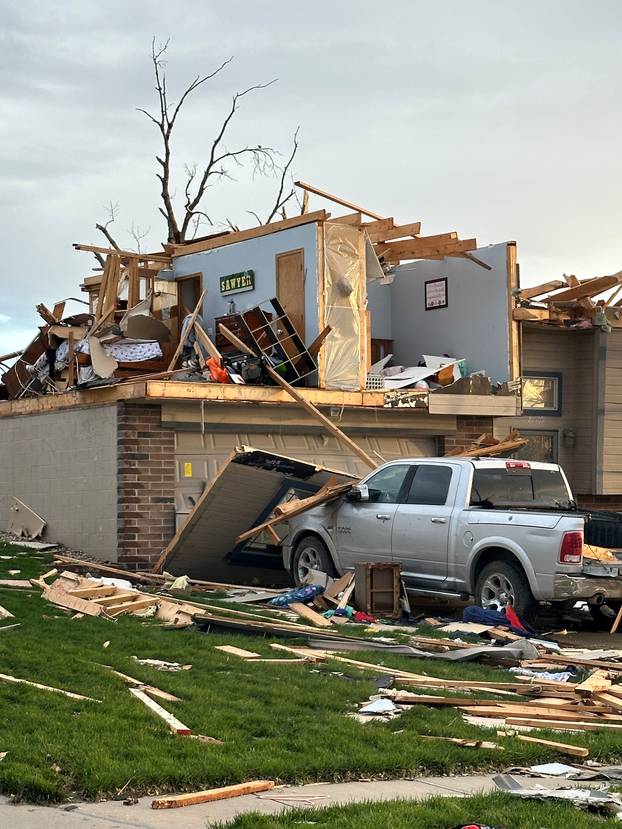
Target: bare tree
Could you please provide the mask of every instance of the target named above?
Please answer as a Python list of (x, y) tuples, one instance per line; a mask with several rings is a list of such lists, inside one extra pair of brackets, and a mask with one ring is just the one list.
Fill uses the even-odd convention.
[[(189, 96), (225, 69), (233, 58), (228, 58), (209, 74), (196, 76), (184, 90), (176, 102), (169, 102), (165, 57), (169, 44), (169, 40), (158, 46), (154, 37), (152, 41), (151, 58), (154, 73), (157, 108), (154, 113), (144, 108), (136, 108), (156, 126), (162, 140), (162, 152), (156, 156), (161, 202), (159, 209), (167, 224), (167, 242), (176, 244), (192, 240), (202, 225), (214, 225), (211, 213), (207, 212), (204, 203), (207, 190), (219, 180), (233, 178), (232, 171), (248, 162), (256, 173), (278, 177), (278, 189), (273, 205), (264, 223), (255, 211), (249, 211), (260, 224), (271, 222), (277, 215), (285, 218), (285, 205), (296, 196), (290, 171), (298, 149), (299, 127), (294, 133), (291, 153), (283, 166), (278, 163), (279, 153), (272, 148), (258, 144), (249, 144), (231, 149), (225, 144), (229, 129), (243, 98), (251, 93), (271, 86), (275, 80), (251, 86), (234, 94), (229, 108), (218, 126), (210, 143), (207, 160), (201, 164), (186, 164), (183, 188), (183, 206), (176, 198), (171, 178), (173, 154), (172, 143), (173, 133), (181, 111)], [(109, 220), (95, 225), (114, 249), (121, 249), (109, 230), (119, 213), (119, 204), (110, 202), (106, 209)], [(130, 232), (140, 253), (140, 241), (148, 234), (133, 223)], [(229, 218), (224, 223), (231, 231), (240, 229)], [(103, 264), (102, 256), (95, 255), (99, 262)]]
[(165, 64), (165, 57), (169, 42), (156, 46), (155, 38), (152, 42), (152, 57), (158, 105), (158, 111), (154, 114), (143, 108), (138, 108), (157, 128), (161, 136), (163, 152), (155, 158), (161, 170), (156, 174), (161, 184), (162, 204), (159, 209), (167, 223), (168, 243), (179, 243), (186, 241), (193, 229), (196, 234), (197, 220), (202, 218), (209, 224), (213, 224), (211, 217), (202, 208), (202, 202), (207, 190), (214, 180), (231, 177), (231, 169), (249, 160), (255, 171), (263, 174), (278, 172), (275, 149), (257, 144), (249, 144), (229, 150), (224, 143), (231, 123), (243, 98), (253, 92), (264, 89), (275, 82), (256, 84), (234, 94), (230, 106), (212, 140), (207, 161), (202, 165), (187, 166), (183, 208), (176, 213), (171, 181), (172, 137), (181, 110), (188, 97), (200, 87), (215, 77), (231, 62), (232, 58), (225, 60), (212, 72), (203, 76), (197, 75), (185, 89), (175, 104), (169, 102)]

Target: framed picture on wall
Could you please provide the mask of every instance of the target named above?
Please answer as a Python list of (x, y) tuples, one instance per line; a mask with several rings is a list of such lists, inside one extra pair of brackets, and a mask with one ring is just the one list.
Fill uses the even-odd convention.
[(425, 311), (448, 307), (448, 300), (447, 277), (425, 281), (424, 285), (425, 297)]

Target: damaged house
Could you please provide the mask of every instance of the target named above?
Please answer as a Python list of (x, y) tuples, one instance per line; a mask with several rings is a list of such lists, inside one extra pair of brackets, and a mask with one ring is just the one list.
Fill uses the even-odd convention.
[[(100, 558), (143, 569), (153, 566), (236, 446), (244, 446), (359, 477), (384, 459), (457, 453), (494, 428), (501, 440), (521, 413), (520, 321), (512, 316), (519, 275), (514, 241), (478, 248), (476, 239), (459, 239), (455, 232), (424, 236), (419, 222), (399, 223), (300, 183), (303, 187), (342, 206), (341, 216), (318, 210), (247, 230), (220, 233), (147, 255), (77, 244), (77, 249), (106, 257), (103, 269), (82, 282), (88, 309), (66, 317), (64, 303), (39, 307), (40, 331), (11, 366), (6, 356), (0, 410), (0, 526), (7, 526), (12, 499), (18, 498), (46, 520), (49, 538)], [(232, 491), (225, 509), (235, 511), (246, 493)], [(276, 561), (278, 550), (268, 536), (264, 546)], [(262, 522), (261, 509), (248, 526)]]

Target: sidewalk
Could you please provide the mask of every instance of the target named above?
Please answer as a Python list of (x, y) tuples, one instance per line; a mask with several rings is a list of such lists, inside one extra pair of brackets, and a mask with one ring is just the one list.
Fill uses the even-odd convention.
[[(120, 800), (95, 803), (79, 803), (68, 812), (66, 806), (46, 807), (10, 804), (6, 798), (0, 798), (0, 826), (9, 826), (13, 829), (31, 829), (38, 826), (47, 829), (159, 829), (179, 827), (185, 829), (203, 829), (221, 821), (231, 820), (239, 814), (256, 811), (266, 814), (274, 814), (292, 807), (323, 807), (354, 802), (405, 799), (420, 800), (433, 796), (463, 796), (496, 790), (491, 774), (454, 777), (429, 777), (412, 780), (381, 781), (332, 784), (314, 784), (303, 786), (282, 786), (260, 795), (252, 795), (178, 809), (151, 810), (152, 797), (144, 797), (135, 806), (125, 806)], [(537, 778), (538, 786), (554, 788), (569, 782), (564, 780)], [(513, 775), (519, 779), (534, 780)], [(288, 796), (295, 799), (287, 801)]]

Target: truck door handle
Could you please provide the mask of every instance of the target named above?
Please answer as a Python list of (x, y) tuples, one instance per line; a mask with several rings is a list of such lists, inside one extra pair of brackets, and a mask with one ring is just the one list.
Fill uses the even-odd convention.
[(431, 518), (431, 522), (434, 523), (439, 524), (443, 524), (447, 523), (447, 520), (444, 518)]
[(391, 515), (387, 514), (382, 514), (380, 513), (375, 516), (379, 520), (385, 521), (390, 520)]

